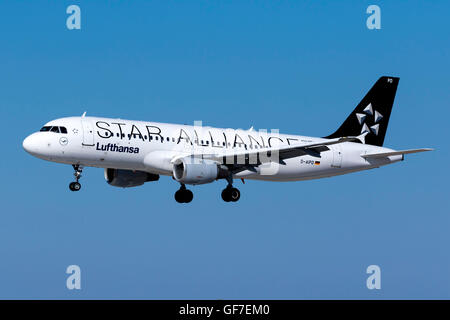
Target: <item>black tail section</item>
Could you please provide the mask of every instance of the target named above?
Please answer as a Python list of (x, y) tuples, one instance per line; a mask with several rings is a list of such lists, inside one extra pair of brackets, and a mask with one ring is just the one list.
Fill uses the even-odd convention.
[(400, 78), (383, 76), (375, 84), (336, 132), (324, 138), (334, 138), (352, 136), (358, 136), (368, 131), (368, 133), (365, 137), (365, 143), (378, 146), (382, 146), (383, 144), (397, 88)]

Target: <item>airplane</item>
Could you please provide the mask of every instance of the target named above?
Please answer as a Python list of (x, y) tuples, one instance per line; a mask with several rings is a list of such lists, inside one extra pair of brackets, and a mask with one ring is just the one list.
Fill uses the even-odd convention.
[(205, 184), (220, 180), (226, 181), (227, 185), (220, 195), (225, 202), (237, 202), (240, 198), (240, 192), (233, 184), (235, 179), (276, 181), (297, 181), (330, 177), (375, 168), (405, 160), (403, 155), (434, 150), (429, 148), (402, 150), (397, 151), (383, 146), (389, 120), (399, 81), (398, 77), (382, 76), (378, 80), (337, 130), (328, 136), (321, 137), (281, 134), (275, 131), (230, 129), (164, 123), (137, 121), (85, 116), (60, 118), (46, 123), (42, 128), (24, 139), (23, 148), (30, 154), (41, 159), (73, 166), (75, 179), (69, 186), (70, 191), (78, 191), (82, 188), (79, 182), (84, 167), (95, 167), (104, 168), (105, 179), (109, 185), (124, 188), (140, 186), (147, 182), (159, 180), (160, 175), (171, 176), (180, 186), (174, 196), (178, 203), (190, 203), (193, 199), (193, 193), (185, 186)]

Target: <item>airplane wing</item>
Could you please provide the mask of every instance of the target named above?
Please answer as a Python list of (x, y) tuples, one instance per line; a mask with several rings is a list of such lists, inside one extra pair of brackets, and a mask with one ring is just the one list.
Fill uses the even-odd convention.
[(369, 159), (382, 158), (396, 155), (400, 155), (416, 153), (429, 151), (433, 151), (433, 149), (429, 148), (423, 148), (421, 149), (415, 149), (403, 150), (391, 152), (380, 153), (366, 154), (360, 156), (367, 159)]
[(255, 167), (261, 164), (269, 162), (277, 162), (281, 164), (285, 164), (284, 160), (304, 155), (310, 155), (316, 157), (320, 157), (320, 153), (330, 149), (326, 146), (347, 142), (361, 142), (361, 137), (346, 137), (330, 139), (315, 143), (294, 145), (280, 148), (271, 148), (263, 150), (255, 150), (251, 151), (247, 150), (234, 152), (227, 152), (229, 149), (224, 152), (213, 154), (199, 154), (181, 155), (172, 159), (172, 163), (178, 162), (178, 160), (187, 156), (211, 160), (216, 161), (228, 167), (235, 173), (245, 170), (256, 171)]

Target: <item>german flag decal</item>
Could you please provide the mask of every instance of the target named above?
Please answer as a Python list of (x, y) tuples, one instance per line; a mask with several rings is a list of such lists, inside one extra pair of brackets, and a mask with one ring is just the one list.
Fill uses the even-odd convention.
[(315, 160), (314, 165), (320, 165), (320, 161), (316, 161)]

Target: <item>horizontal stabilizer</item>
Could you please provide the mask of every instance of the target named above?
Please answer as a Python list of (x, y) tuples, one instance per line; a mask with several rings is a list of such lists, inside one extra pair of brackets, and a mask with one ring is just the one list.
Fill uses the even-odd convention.
[(416, 149), (404, 150), (389, 152), (381, 153), (367, 154), (361, 155), (362, 157), (367, 159), (382, 158), (391, 156), (409, 154), (423, 152), (429, 151), (433, 151), (433, 149), (429, 148), (423, 148), (421, 149)]

